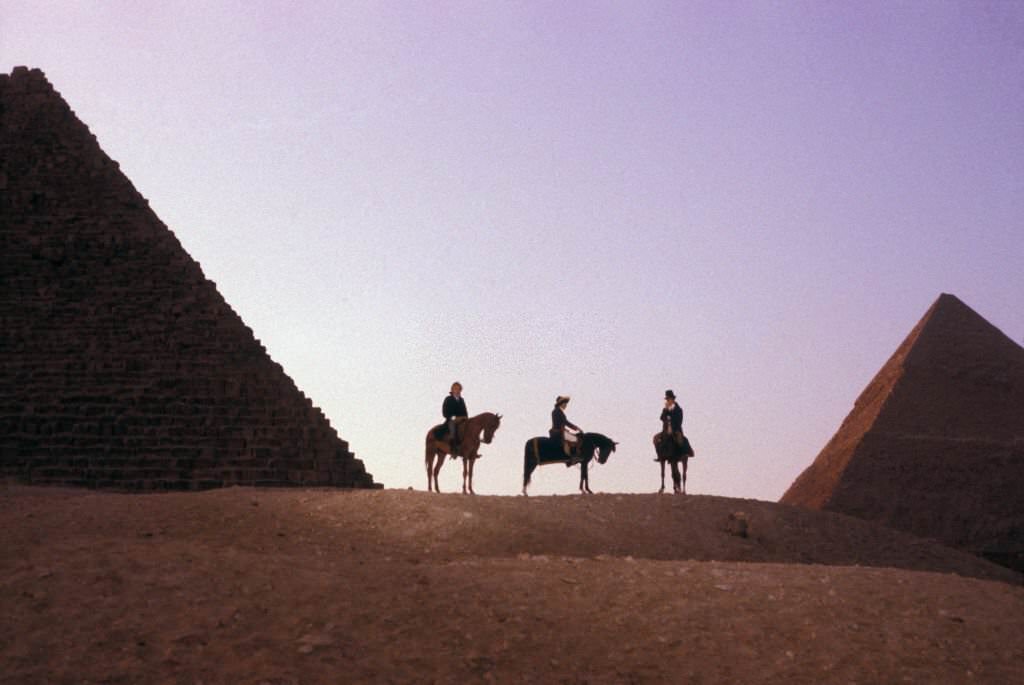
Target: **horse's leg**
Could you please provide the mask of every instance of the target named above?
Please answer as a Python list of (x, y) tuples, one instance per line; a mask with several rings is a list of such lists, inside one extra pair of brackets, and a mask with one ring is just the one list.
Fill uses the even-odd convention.
[(471, 444), (471, 451), (467, 452), (468, 470), (468, 490), (469, 494), (475, 494), (473, 490), (473, 473), (476, 459), (480, 456), (478, 451), (481, 443), (479, 432), (477, 432), (473, 437)]
[(529, 442), (528, 441), (524, 452), (523, 484), (522, 493), (524, 496), (528, 496), (527, 488), (531, 479), (531, 474), (535, 467), (534, 461), (531, 457), (529, 446)]
[(688, 457), (682, 457), (682, 494), (686, 494), (686, 475), (688, 463)]
[(671, 466), (672, 471), (673, 487), (673, 491), (676, 495), (680, 493), (680, 486), (681, 478), (679, 468), (678, 461), (672, 461)]
[(433, 454), (430, 446), (427, 445), (425, 453), (425, 460), (426, 472), (428, 480), (428, 492), (433, 492), (433, 487), (432, 471), (433, 463)]
[(581, 493), (592, 494), (592, 492), (589, 487), (589, 459), (585, 459), (581, 464), (581, 472), (580, 489)]
[(445, 452), (439, 449), (436, 452), (437, 459), (433, 471), (434, 492), (440, 493), (438, 476), (445, 459)]
[(660, 465), (661, 477), (661, 486), (659, 490), (659, 494), (663, 493), (665, 488), (665, 462), (664, 458), (659, 460)]
[(528, 496), (527, 490), (531, 480), (531, 474), (534, 469), (533, 465), (527, 462), (524, 466), (524, 472), (522, 493), (524, 496)]
[(470, 458), (464, 457), (462, 467), (463, 465), (463, 470), (462, 493), (467, 495), (468, 462)]

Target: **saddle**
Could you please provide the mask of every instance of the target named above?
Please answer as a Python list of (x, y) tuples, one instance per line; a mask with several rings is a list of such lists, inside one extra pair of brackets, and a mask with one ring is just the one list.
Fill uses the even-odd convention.
[(580, 443), (578, 438), (575, 440), (568, 440), (566, 433), (559, 433), (553, 429), (549, 431), (550, 438), (554, 444), (560, 443), (564, 454), (570, 459), (574, 460), (578, 457)]
[[(451, 436), (456, 444), (460, 442), (463, 437), (461, 428), (463, 423), (467, 420), (466, 417), (457, 417), (454, 419), (455, 425), (455, 435)], [(445, 440), (448, 436), (448, 426), (447, 421), (434, 428), (433, 435), (435, 440)]]
[(694, 457), (694, 451), (688, 438), (682, 433), (672, 433), (662, 432), (655, 435), (654, 442), (659, 459), (663, 458), (670, 459), (674, 457)]

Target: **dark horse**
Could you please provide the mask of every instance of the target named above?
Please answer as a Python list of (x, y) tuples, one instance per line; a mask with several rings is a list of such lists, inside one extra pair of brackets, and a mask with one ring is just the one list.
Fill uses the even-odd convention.
[[(665, 465), (666, 461), (670, 462), (673, 482), (673, 493), (678, 494), (685, 494), (686, 473), (689, 457), (694, 456), (688, 440), (684, 437), (682, 446), (676, 445), (670, 433), (658, 432), (653, 438), (657, 459), (661, 468), (661, 486), (659, 493), (665, 492)], [(678, 466), (682, 463), (682, 473)]]
[[(538, 466), (556, 463), (570, 464), (570, 457), (566, 455), (560, 442), (556, 439), (544, 437), (536, 437), (526, 441), (524, 449), (524, 473), (522, 494), (527, 495), (527, 488), (530, 482), (532, 473)], [(578, 456), (581, 466), (580, 492), (590, 493), (588, 467), (594, 456), (594, 451), (598, 451), (597, 462), (604, 464), (618, 443), (601, 434), (584, 432), (580, 435)]]
[[(458, 430), (461, 436), (457, 454), (452, 454), (453, 458), (459, 456), (463, 457), (463, 493), (475, 494), (472, 489), (473, 468), (476, 460), (480, 456), (478, 450), (481, 442), (490, 444), (502, 418), (500, 414), (486, 412), (458, 422)], [(440, 424), (428, 430), (425, 441), (425, 460), (428, 479), (428, 491), (439, 492), (437, 477), (447, 454), (451, 454), (451, 446), (447, 433), (438, 439), (437, 434), (444, 425)]]

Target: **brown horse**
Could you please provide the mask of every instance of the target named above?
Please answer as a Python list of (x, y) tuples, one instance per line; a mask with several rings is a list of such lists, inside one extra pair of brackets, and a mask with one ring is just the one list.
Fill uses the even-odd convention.
[[(682, 445), (677, 447), (670, 433), (659, 432), (652, 437), (657, 456), (656, 461), (660, 462), (661, 472), (661, 487), (658, 492), (663, 494), (665, 487), (665, 465), (667, 460), (671, 465), (674, 494), (685, 494), (685, 488), (688, 459), (694, 454), (689, 442), (684, 436)], [(680, 473), (679, 464), (682, 463), (682, 472)]]
[[(500, 426), (501, 414), (486, 412), (457, 422), (457, 429), (460, 435), (460, 443), (458, 447), (458, 454), (452, 454), (452, 458), (463, 457), (463, 494), (474, 494), (472, 487), (473, 467), (479, 455), (478, 450), (481, 442), (488, 444), (492, 441), (495, 432)], [(440, 423), (429, 430), (425, 440), (425, 460), (428, 479), (428, 491), (440, 492), (438, 482), (438, 475), (447, 455), (452, 453), (449, 435), (439, 438), (434, 436), (444, 425)]]

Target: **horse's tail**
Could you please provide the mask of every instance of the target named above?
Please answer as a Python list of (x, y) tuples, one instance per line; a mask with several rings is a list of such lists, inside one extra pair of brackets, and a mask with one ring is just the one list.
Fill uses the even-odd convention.
[(523, 484), (524, 489), (529, 485), (531, 478), (531, 474), (536, 466), (535, 454), (537, 450), (536, 438), (532, 438), (524, 444)]
[(437, 435), (437, 431), (444, 425), (442, 424), (431, 428), (427, 433), (425, 439), (425, 460), (428, 465), (431, 463), (438, 450), (439, 441)]
[(529, 467), (529, 456), (530, 440), (527, 440), (524, 446), (523, 478), (523, 485), (524, 489), (528, 485), (530, 480)]

